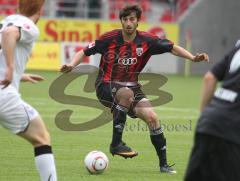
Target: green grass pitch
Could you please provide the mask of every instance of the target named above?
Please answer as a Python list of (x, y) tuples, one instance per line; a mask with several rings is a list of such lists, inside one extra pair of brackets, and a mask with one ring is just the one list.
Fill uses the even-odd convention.
[[(179, 172), (175, 175), (160, 174), (159, 170), (157, 157), (153, 146), (150, 141), (149, 134), (143, 122), (137, 123), (141, 120), (135, 119), (135, 120), (128, 118), (127, 123), (127, 127), (124, 133), (124, 141), (135, 150), (139, 152), (139, 156), (131, 159), (124, 159), (117, 156), (113, 157), (108, 151), (112, 133), (112, 126), (111, 122), (96, 129), (83, 132), (77, 131), (63, 131), (56, 126), (54, 121), (56, 114), (64, 109), (72, 109), (74, 112), (71, 119), (74, 124), (85, 122), (90, 120), (101, 112), (95, 109), (81, 106), (66, 105), (56, 102), (49, 97), (48, 90), (50, 85), (60, 74), (56, 72), (46, 72), (38, 71), (32, 73), (37, 73), (45, 77), (46, 80), (38, 84), (22, 83), (21, 88), (21, 93), (24, 100), (32, 105), (39, 111), (45, 122), (50, 132), (53, 148), (55, 154), (58, 176), (59, 181), (98, 180), (96, 181), (107, 180), (112, 180), (116, 181), (121, 180), (128, 181), (141, 180), (147, 180), (178, 181), (183, 179), (183, 178), (192, 144), (194, 131), (199, 112), (198, 110), (200, 97), (201, 77), (187, 77), (167, 75), (168, 82), (160, 88), (168, 92), (173, 95), (173, 100), (166, 104), (155, 108), (165, 128), (164, 132), (167, 139), (168, 162), (177, 164), (173, 167)], [(33, 156), (33, 150), (30, 144), (20, 138), (13, 135), (6, 130), (0, 127), (0, 142), (1, 146), (0, 153), (0, 181), (31, 181), (40, 180), (35, 167)], [(100, 150), (106, 153), (109, 158), (109, 169), (101, 175), (90, 175), (85, 168), (83, 162), (85, 155), (91, 150)], [(81, 91), (87, 77), (84, 76), (72, 82), (65, 92), (74, 95), (85, 95)], [(95, 98), (94, 93), (87, 96)]]

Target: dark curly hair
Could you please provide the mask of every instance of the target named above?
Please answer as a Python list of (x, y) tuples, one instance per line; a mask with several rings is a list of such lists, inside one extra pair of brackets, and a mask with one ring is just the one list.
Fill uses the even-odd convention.
[(119, 18), (120, 20), (124, 17), (128, 16), (133, 12), (137, 13), (136, 14), (137, 19), (140, 20), (142, 12), (142, 10), (140, 6), (136, 4), (134, 5), (128, 5), (123, 8), (120, 12), (119, 14)]

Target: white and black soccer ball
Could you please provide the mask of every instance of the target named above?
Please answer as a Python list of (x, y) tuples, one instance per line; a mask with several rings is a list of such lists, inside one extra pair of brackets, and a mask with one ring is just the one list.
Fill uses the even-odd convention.
[(99, 151), (92, 151), (88, 153), (85, 158), (84, 161), (85, 166), (89, 172), (89, 173), (94, 174), (98, 174), (102, 173), (108, 168), (109, 162), (108, 158), (103, 152)]

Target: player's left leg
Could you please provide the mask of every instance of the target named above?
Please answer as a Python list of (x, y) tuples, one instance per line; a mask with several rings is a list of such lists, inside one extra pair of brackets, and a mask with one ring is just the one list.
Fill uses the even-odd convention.
[(172, 167), (167, 164), (166, 145), (166, 140), (165, 138), (159, 122), (159, 120), (149, 100), (145, 98), (144, 98), (138, 102), (135, 107), (134, 110), (136, 117), (137, 117), (143, 120), (147, 123), (148, 126), (150, 131), (150, 135), (151, 141), (156, 151), (159, 158), (160, 171), (162, 172), (171, 173), (176, 173), (176, 171), (172, 169)]

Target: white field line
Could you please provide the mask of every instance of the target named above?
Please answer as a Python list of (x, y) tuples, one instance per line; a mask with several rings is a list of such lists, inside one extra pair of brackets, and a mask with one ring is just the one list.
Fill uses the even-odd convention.
[[(159, 117), (161, 121), (164, 120), (162, 121), (167, 120), (165, 121), (172, 120), (190, 120), (198, 118), (197, 114), (196, 116), (162, 116), (160, 115)], [(72, 118), (72, 119), (76, 120), (77, 119), (81, 119), (82, 122), (82, 119), (86, 119), (86, 120), (90, 121), (90, 119), (94, 119), (95, 117), (93, 117), (89, 118), (89, 116), (83, 115), (81, 115), (77, 113), (73, 113)], [(56, 114), (55, 113), (51, 114), (43, 114), (45, 113), (41, 114), (42, 117), (47, 118), (55, 118)], [(110, 119), (112, 118), (110, 117), (109, 117)], [(138, 121), (138, 119), (135, 120)], [(95, 116), (97, 117), (98, 115)]]
[[(163, 111), (177, 112), (188, 113), (199, 114), (199, 110), (198, 109), (190, 108), (182, 108), (174, 107), (164, 106), (161, 106), (153, 108), (156, 110)], [(40, 107), (44, 106), (45, 107), (49, 104), (45, 103), (52, 99), (42, 98), (35, 98), (31, 97), (33, 98), (28, 98), (26, 102), (30, 104), (31, 106), (31, 103), (35, 103), (33, 104), (36, 105)], [(61, 108), (66, 109), (62, 107), (55, 106), (53, 107), (47, 107), (47, 110), (61, 110)], [(77, 105), (75, 106), (73, 105), (69, 105), (69, 106), (76, 107), (77, 109)], [(68, 105), (66, 104), (60, 104), (65, 106), (67, 107)], [(55, 103), (56, 103), (53, 99), (52, 101)], [(57, 104), (59, 104), (58, 102)], [(81, 106), (80, 104), (79, 106)]]

